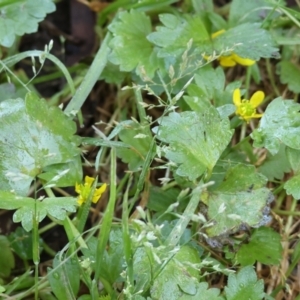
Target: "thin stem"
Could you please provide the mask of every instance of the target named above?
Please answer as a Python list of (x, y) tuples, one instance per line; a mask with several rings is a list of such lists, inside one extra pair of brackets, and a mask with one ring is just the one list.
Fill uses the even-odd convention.
[(35, 300), (38, 300), (38, 275), (40, 258), (39, 251), (39, 234), (38, 230), (39, 224), (39, 215), (37, 209), (37, 201), (39, 201), (37, 198), (37, 191), (35, 188), (35, 195), (34, 193), (35, 202), (33, 216), (33, 222), (32, 237), (33, 243), (32, 247), (33, 255), (33, 260), (35, 267), (35, 277), (34, 275), (36, 289), (35, 287)]
[(247, 125), (244, 121), (241, 127), (240, 138), (239, 142), (240, 141), (241, 142), (245, 138), (246, 134)]
[(200, 197), (202, 193), (203, 190), (207, 187), (213, 184), (213, 182), (208, 182), (208, 183), (200, 185), (193, 190), (192, 196), (181, 218), (178, 220), (176, 225), (171, 232), (165, 242), (165, 244), (169, 247), (175, 247), (178, 243), (186, 228), (192, 218), (193, 215), (200, 201)]
[(266, 67), (269, 79), (270, 79), (270, 81), (272, 88), (273, 89), (275, 93), (278, 97), (281, 96), (280, 92), (277, 87), (275, 83), (275, 79), (271, 68), (272, 68), (270, 62), (270, 60), (268, 59), (266, 59)]
[(252, 66), (248, 66), (250, 67), (247, 67), (246, 75), (245, 86), (246, 90), (245, 99), (249, 99), (249, 90), (251, 78), (251, 70)]
[(131, 289), (133, 287), (134, 283), (133, 259), (132, 254), (132, 248), (129, 229), (129, 223), (128, 225), (129, 220), (128, 201), (129, 188), (130, 188), (132, 181), (132, 175), (129, 179), (125, 193), (123, 199), (123, 203), (122, 224), (123, 233), (124, 253), (127, 266), (127, 274), (130, 286), (129, 288)]
[(78, 112), (81, 108), (95, 84), (99, 78), (105, 66), (106, 66), (109, 52), (108, 42), (109, 42), (111, 36), (108, 32), (102, 43), (100, 48), (95, 57), (90, 67), (81, 84), (77, 90), (74, 96), (69, 103), (66, 108), (64, 112), (68, 114), (74, 111)]
[(101, 277), (101, 272), (103, 269), (102, 265), (105, 258), (104, 254), (106, 249), (107, 242), (108, 242), (111, 229), (116, 199), (116, 150), (112, 147), (111, 154), (111, 166), (110, 171), (111, 169), (110, 184), (110, 194), (109, 201), (102, 220), (102, 224), (101, 229), (99, 233), (99, 241), (98, 241), (96, 258), (95, 267), (95, 279), (97, 282), (100, 278), (101, 282), (105, 285), (105, 288), (113, 299), (114, 291), (107, 281)]
[(295, 216), (300, 216), (300, 212), (298, 211), (289, 211), (277, 209), (273, 209), (274, 212), (279, 215)]

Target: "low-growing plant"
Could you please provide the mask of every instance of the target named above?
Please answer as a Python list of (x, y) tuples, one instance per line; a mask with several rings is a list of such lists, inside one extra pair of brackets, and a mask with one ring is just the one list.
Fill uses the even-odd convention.
[[(136, 300), (151, 299), (225, 299), (229, 300), (252, 299), (299, 299), (299, 281), (294, 273), (299, 265), (299, 217), (297, 201), (300, 197), (300, 124), (298, 96), (300, 91), (299, 42), (300, 13), (280, 0), (233, 0), (225, 6), (219, 6), (211, 0), (170, 0), (114, 1), (98, 13), (98, 31), (103, 38), (90, 66), (83, 66), (71, 76), (67, 67), (51, 53), (52, 40), (43, 51), (35, 50), (19, 53), (8, 52), (18, 36), (36, 31), (38, 22), (55, 9), (53, 0), (7, 0), (0, 4), (0, 42), (2, 46), (0, 116), (0, 208), (5, 212), (13, 210), (13, 222), (22, 224), (16, 229), (0, 237), (0, 294), (3, 299), (132, 299)], [(109, 123), (99, 120), (93, 125), (95, 136), (79, 134), (77, 126), (84, 123), (83, 105), (98, 80), (114, 86), (116, 99)], [(46, 60), (51, 60), (67, 82), (60, 92), (46, 100), (33, 88)], [(59, 249), (51, 249), (43, 235), (54, 226), (67, 235), (67, 242)], [(27, 81), (18, 74), (13, 65), (26, 58), (31, 59), (33, 77)], [(86, 151), (97, 148), (97, 155), (89, 160)], [(51, 258), (46, 270), (42, 269), (44, 255)], [(93, 2), (81, 1), (93, 9), (99, 7)], [(91, 206), (103, 202), (103, 212)], [(91, 209), (97, 216), (99, 221), (91, 220)], [(69, 102), (63, 104), (62, 93)]]

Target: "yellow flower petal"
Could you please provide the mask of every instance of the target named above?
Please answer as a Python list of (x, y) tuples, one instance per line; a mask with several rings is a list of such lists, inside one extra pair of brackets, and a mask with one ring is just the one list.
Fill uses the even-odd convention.
[(256, 114), (252, 116), (250, 117), (252, 118), (260, 118), (264, 115), (262, 114)]
[[(79, 193), (77, 202), (80, 207), (84, 202), (86, 202), (89, 197), (90, 194), (92, 189), (92, 185), (95, 180), (93, 177), (85, 176), (85, 179), (84, 184), (75, 184), (75, 190), (78, 195)], [(92, 196), (92, 202), (95, 203), (99, 200), (103, 193), (105, 192), (107, 185), (105, 182), (100, 188), (96, 189), (95, 190), (93, 195)]]
[(91, 187), (95, 179), (93, 177), (85, 176), (85, 184), (83, 185), (90, 187)]
[(92, 201), (93, 203), (97, 203), (100, 198), (105, 191), (107, 186), (107, 185), (105, 182), (101, 187), (95, 190)]
[(226, 31), (223, 29), (221, 30), (220, 30), (212, 34), (211, 37), (213, 39), (220, 35), (224, 33)]
[(265, 96), (264, 92), (260, 91), (256, 91), (258, 92), (255, 92), (252, 96), (250, 100), (250, 104), (255, 108), (259, 106), (263, 101), (265, 97)]
[(81, 190), (81, 185), (76, 183), (75, 185), (75, 189), (76, 193), (80, 194)]
[(80, 207), (85, 201), (85, 199), (81, 196), (79, 196), (77, 202)]
[(240, 89), (235, 89), (233, 93), (233, 102), (237, 108), (241, 105), (241, 98)]
[(219, 57), (220, 65), (224, 67), (232, 67), (236, 65), (236, 63), (232, 57), (232, 55), (228, 55), (230, 56), (223, 56)]
[(255, 64), (255, 62), (257, 61), (246, 58), (243, 58), (234, 53), (232, 55), (232, 59), (239, 64), (245, 66), (250, 66), (254, 64)]

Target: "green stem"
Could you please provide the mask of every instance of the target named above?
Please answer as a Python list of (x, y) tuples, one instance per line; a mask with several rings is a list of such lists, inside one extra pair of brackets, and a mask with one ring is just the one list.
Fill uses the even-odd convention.
[(207, 187), (213, 184), (213, 182), (208, 182), (208, 183), (200, 185), (193, 190), (191, 199), (188, 204), (181, 218), (178, 220), (176, 225), (171, 232), (165, 242), (165, 245), (169, 247), (175, 247), (178, 243), (185, 230), (189, 223), (200, 201), (200, 197), (202, 193), (203, 190)]
[(35, 300), (38, 300), (38, 274), (39, 268), (38, 270), (40, 260), (39, 247), (39, 234), (38, 230), (39, 224), (39, 215), (37, 211), (37, 200), (38, 202), (37, 198), (37, 191), (35, 188), (35, 192), (34, 199), (35, 197), (33, 217), (32, 241), (33, 261), (33, 262), (35, 266), (35, 277), (34, 275), (36, 289), (35, 287)]
[[(96, 259), (95, 266), (95, 279), (97, 282), (100, 278), (103, 283), (105, 283), (101, 277), (101, 271), (103, 268), (102, 266), (105, 259), (104, 254), (106, 250), (106, 246), (109, 239), (109, 236), (111, 229), (113, 217), (116, 200), (116, 150), (112, 147), (111, 154), (111, 166), (110, 171), (111, 169), (110, 184), (110, 194), (109, 201), (102, 220), (102, 224), (101, 229), (99, 233), (99, 239), (97, 247)], [(114, 292), (110, 286), (106, 284), (105, 288), (110, 294), (112, 298), (114, 293)]]
[(278, 97), (281, 96), (280, 92), (277, 87), (275, 83), (275, 79), (273, 74), (272, 69), (270, 62), (270, 60), (268, 59), (266, 59), (266, 67), (268, 75), (272, 88)]
[[(291, 214), (289, 214), (289, 216), (287, 220), (285, 228), (285, 232), (289, 234), (290, 232), (291, 227), (293, 222), (293, 215)], [(291, 212), (289, 213), (295, 212), (296, 204), (297, 206), (297, 202), (293, 197), (292, 202), (292, 204), (289, 212)]]
[(300, 216), (300, 212), (298, 211), (289, 211), (277, 209), (273, 209), (274, 212), (279, 215), (295, 216)]
[(108, 32), (103, 41), (101, 46), (96, 55), (90, 67), (81, 84), (77, 90), (74, 96), (66, 107), (64, 112), (67, 114), (71, 113), (73, 111), (78, 112), (81, 108), (95, 84), (99, 78), (103, 70), (107, 63), (108, 58), (109, 50), (108, 44), (111, 36)]
[(240, 140), (240, 142), (243, 141), (246, 135), (246, 133), (247, 125), (244, 121), (241, 127), (240, 138), (239, 142)]
[(44, 242), (43, 241), (42, 246), (43, 250), (48, 254), (53, 257), (56, 255), (56, 251), (55, 251)]
[(245, 99), (249, 99), (249, 90), (251, 78), (251, 70), (252, 66), (248, 66), (250, 67), (247, 67), (246, 75), (245, 86), (246, 90)]
[(147, 129), (147, 133), (150, 137), (152, 136), (151, 131), (149, 127), (149, 123), (147, 120), (147, 115), (144, 106), (141, 104), (143, 104), (143, 100), (141, 92), (139, 89), (135, 89), (134, 91), (137, 108), (141, 124), (146, 127), (147, 125), (148, 131)]
[[(6, 59), (2, 61), (5, 66), (6, 64), (6, 68), (13, 65), (17, 63), (23, 59), (29, 57), (40, 57), (44, 55), (47, 59), (51, 60), (54, 64), (56, 64), (58, 68), (62, 71), (70, 87), (70, 89), (72, 93), (73, 94), (75, 90), (74, 88), (74, 84), (70, 75), (70, 74), (67, 69), (62, 62), (53, 55), (52, 54), (37, 50), (30, 50), (32, 51), (28, 51), (21, 53), (17, 54)], [(18, 79), (16, 76), (14, 78)]]
[(129, 220), (128, 201), (128, 197), (129, 189), (131, 185), (132, 181), (132, 177), (130, 177), (127, 186), (123, 199), (123, 203), (122, 222), (123, 236), (124, 250), (125, 258), (127, 266), (127, 273), (130, 286), (130, 290), (133, 287), (134, 283), (133, 262), (132, 251), (130, 235), (129, 228), (129, 223), (128, 225)]

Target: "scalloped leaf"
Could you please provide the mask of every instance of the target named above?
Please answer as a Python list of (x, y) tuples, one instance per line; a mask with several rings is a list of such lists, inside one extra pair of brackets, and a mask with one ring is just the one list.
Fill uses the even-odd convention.
[(209, 237), (218, 237), (222, 235), (227, 235), (235, 232), (239, 230), (243, 227), (259, 227), (267, 223), (272, 219), (269, 215), (270, 211), (270, 203), (273, 201), (274, 197), (268, 189), (264, 187), (267, 181), (266, 177), (261, 174), (257, 173), (254, 166), (240, 164), (228, 170), (223, 181), (216, 190), (204, 192), (201, 196), (201, 201), (208, 205), (207, 212), (207, 218), (212, 223), (207, 227), (206, 231)]
[(217, 53), (230, 49), (229, 53), (233, 52), (242, 57), (251, 59), (258, 60), (262, 57), (267, 58), (280, 58), (279, 49), (275, 47), (274, 42), (269, 32), (265, 30), (260, 28), (260, 24), (256, 23), (246, 23), (237, 26), (226, 31), (222, 34), (213, 39), (214, 48)]
[(36, 200), (32, 198), (26, 197), (21, 197), (11, 192), (5, 191), (0, 191), (0, 209), (13, 210), (17, 209), (13, 216), (13, 222), (21, 222), (23, 227), (26, 231), (30, 231), (32, 229), (35, 210), (38, 217), (38, 221), (40, 222), (48, 215), (49, 215), (59, 220), (64, 220), (68, 212), (75, 212), (77, 204), (77, 199), (72, 197), (61, 197), (47, 198), (40, 200)]
[(236, 258), (238, 262), (243, 266), (249, 265), (253, 265), (257, 261), (267, 265), (278, 265), (282, 259), (282, 255), (281, 236), (271, 228), (267, 227), (262, 227), (254, 230), (251, 236), (248, 244), (243, 244), (237, 253)]
[[(119, 125), (123, 127), (119, 134), (119, 137), (122, 142), (127, 145), (130, 145), (130, 148), (117, 148), (117, 156), (121, 158), (123, 162), (128, 163), (129, 169), (132, 171), (137, 171), (143, 164), (150, 148), (151, 143), (153, 138), (149, 135), (149, 127), (144, 127), (140, 124), (133, 121), (125, 121), (119, 124)], [(152, 153), (153, 158), (155, 154), (155, 147)]]
[[(77, 148), (78, 140), (74, 134), (76, 131), (76, 126), (58, 107), (49, 107), (45, 100), (40, 99), (33, 94), (29, 93), (24, 100), (19, 98), (6, 100), (0, 103), (0, 124), (1, 128), (0, 137), (0, 190), (14, 190), (18, 195), (26, 196), (33, 178), (42, 173), (47, 166), (58, 164), (63, 164), (60, 168), (60, 172), (64, 169), (68, 169), (68, 163), (73, 163), (78, 157), (80, 150)], [(69, 181), (69, 185), (75, 184), (74, 179), (73, 175)], [(81, 170), (77, 169), (77, 174), (81, 175)], [(51, 169), (52, 175), (55, 170)]]
[(300, 149), (300, 116), (299, 112), (300, 108), (300, 105), (292, 100), (284, 100), (280, 97), (273, 100), (268, 106), (260, 122), (259, 128), (258, 128), (252, 132), (251, 136), (254, 140), (254, 147), (264, 147), (268, 149), (273, 156), (278, 152), (282, 143), (289, 147), (295, 149)]
[[(287, 151), (285, 145), (281, 145), (277, 154), (273, 155), (272, 154), (268, 153), (266, 158), (263, 162), (261, 166), (258, 168), (259, 172), (266, 176), (269, 180), (274, 180), (274, 178), (281, 180), (283, 179), (284, 173), (286, 173), (290, 172), (291, 168), (291, 164), (288, 159), (286, 151)], [(300, 150), (296, 150), (294, 151), (298, 151)], [(299, 161), (298, 156), (297, 159)]]
[(258, 227), (265, 225), (271, 221), (271, 217), (268, 215), (270, 210), (268, 206), (273, 200), (273, 196), (267, 188), (262, 188), (252, 191), (245, 191), (233, 193), (214, 192), (208, 194), (208, 209), (207, 218), (212, 221), (212, 225), (205, 230), (210, 237), (220, 236), (224, 234), (230, 234), (235, 232), (246, 225), (252, 227)]
[(300, 68), (296, 65), (293, 63), (289, 61), (281, 61), (281, 62), (277, 64), (277, 71), (276, 73), (280, 75), (280, 79), (281, 83), (289, 85), (288, 86), (289, 90), (295, 93), (300, 93), (300, 88), (299, 84), (300, 78)]
[(178, 16), (170, 14), (162, 14), (158, 16), (160, 20), (164, 26), (157, 26), (156, 31), (148, 35), (147, 39), (161, 48), (158, 51), (158, 56), (163, 57), (177, 56), (183, 53), (187, 48), (188, 43), (192, 40), (193, 42), (193, 46), (199, 55), (198, 59), (201, 58), (201, 53), (206, 51), (211, 48), (211, 44), (210, 37), (202, 21), (201, 16), (194, 16), (192, 17), (188, 15)]
[(113, 37), (109, 45), (112, 49), (112, 52), (109, 58), (112, 63), (119, 65), (121, 71), (133, 71), (137, 66), (142, 66), (147, 70), (147, 74), (152, 74), (156, 68), (156, 62), (155, 64), (156, 57), (153, 53), (153, 45), (148, 41), (146, 37), (152, 30), (150, 18), (145, 13), (132, 10), (133, 11), (119, 13), (117, 20), (107, 27), (113, 33)]
[(173, 299), (171, 300), (181, 299), (181, 294), (186, 294), (194, 296), (197, 292), (197, 286), (199, 277), (199, 273), (195, 269), (191, 267), (191, 264), (195, 264), (200, 263), (200, 259), (198, 254), (196, 250), (188, 246), (183, 246), (176, 255), (172, 258), (155, 279), (151, 288), (151, 297), (155, 299)]
[[(284, 5), (284, 1), (277, 1), (273, 3), (268, 0), (233, 0), (230, 6), (229, 21), (230, 26), (243, 23), (250, 22), (254, 23), (255, 22), (263, 22), (267, 16), (269, 12), (273, 11), (268, 17), (271, 21), (274, 17), (278, 17), (279, 13), (275, 10), (280, 4)], [(269, 10), (265, 9), (269, 7)]]
[(53, 261), (53, 269), (49, 268), (46, 270), (48, 271), (47, 278), (49, 280), (50, 286), (57, 299), (76, 299), (76, 297), (80, 287), (80, 268), (79, 263), (77, 258), (73, 257), (69, 257), (65, 258), (62, 253), (58, 252), (55, 257)]
[(9, 277), (11, 273), (11, 271), (15, 266), (15, 261), (13, 252), (10, 246), (10, 243), (7, 237), (2, 235), (0, 235), (0, 246), (1, 250), (0, 263), (0, 275), (1, 281), (3, 277)]
[(21, 36), (25, 34), (36, 32), (38, 28), (38, 23), (42, 21), (48, 13), (55, 11), (55, 5), (53, 0), (20, 0), (16, 1), (13, 1), (5, 6), (1, 6), (0, 23), (0, 44), (6, 47), (10, 47), (14, 43), (16, 35)]
[(230, 128), (230, 124), (227, 118), (222, 119), (215, 108), (211, 107), (202, 113), (198, 113), (189, 111), (178, 113), (174, 112), (169, 114), (169, 116), (161, 118), (159, 121), (160, 126), (153, 129), (159, 139), (168, 144), (164, 149), (165, 156), (171, 161), (179, 165), (175, 172), (180, 176), (186, 176), (192, 181), (206, 172), (211, 172), (214, 166), (220, 157), (222, 153), (231, 139), (233, 132)]
[(257, 280), (257, 276), (255, 272), (251, 266), (243, 268), (236, 274), (230, 274), (228, 278), (228, 283), (225, 288), (226, 300), (239, 300), (244, 299), (259, 300), (263, 299), (265, 295), (264, 290), (264, 285), (263, 280)]
[(296, 174), (298, 175), (295, 175), (291, 178), (284, 184), (284, 188), (286, 189), (286, 193), (289, 195), (291, 195), (297, 200), (299, 200), (300, 198), (300, 188), (299, 190), (300, 182), (300, 174)]

